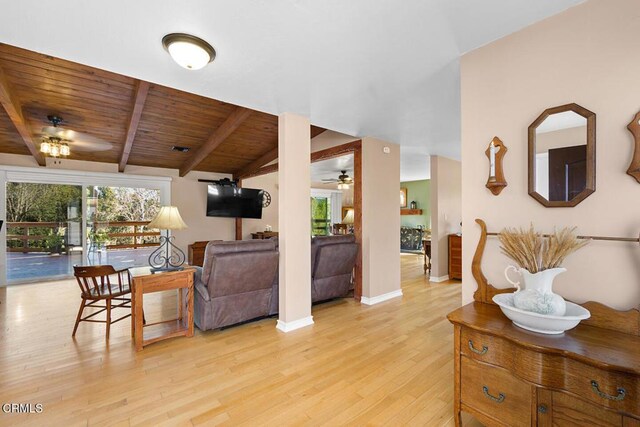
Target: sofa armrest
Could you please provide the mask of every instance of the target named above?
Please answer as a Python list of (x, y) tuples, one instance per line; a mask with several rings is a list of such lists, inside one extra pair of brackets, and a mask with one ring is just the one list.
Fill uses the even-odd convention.
[(195, 270), (194, 275), (194, 284), (195, 292), (199, 294), (205, 301), (210, 301), (210, 297), (206, 285), (202, 281), (202, 275), (203, 271), (202, 267), (194, 266)]

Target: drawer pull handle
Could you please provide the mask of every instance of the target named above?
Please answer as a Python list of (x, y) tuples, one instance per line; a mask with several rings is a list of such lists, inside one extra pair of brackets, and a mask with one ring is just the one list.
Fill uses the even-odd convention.
[(482, 346), (482, 350), (479, 350), (475, 348), (472, 340), (469, 340), (468, 343), (469, 347), (471, 351), (477, 354), (482, 355), (486, 354), (488, 351), (488, 347), (486, 346)]
[(617, 388), (617, 395), (615, 396), (603, 392), (599, 389), (599, 385), (597, 381), (591, 380), (591, 385), (594, 392), (600, 397), (608, 400), (619, 401), (623, 401), (626, 395), (626, 391), (624, 388), (620, 387)]
[(483, 386), (483, 394), (491, 400), (497, 403), (501, 403), (505, 400), (505, 396), (503, 393), (499, 393), (499, 396), (497, 397), (494, 396), (489, 393), (489, 390), (487, 386)]

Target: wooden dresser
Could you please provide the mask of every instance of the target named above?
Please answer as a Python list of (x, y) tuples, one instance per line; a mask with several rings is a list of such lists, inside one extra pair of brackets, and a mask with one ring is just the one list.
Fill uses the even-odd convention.
[(188, 265), (198, 266), (202, 267), (203, 265), (204, 257), (206, 246), (210, 241), (199, 241), (192, 244), (188, 245)]
[(265, 231), (261, 232), (251, 233), (252, 237), (252, 239), (260, 239), (260, 240), (264, 239), (268, 239), (274, 237), (278, 237), (278, 232), (272, 232)]
[(462, 280), (462, 236), (457, 234), (450, 234), (448, 237), (448, 255), (449, 277), (451, 279), (455, 279)]
[(591, 318), (561, 335), (545, 335), (524, 330), (514, 325), (492, 301), (492, 296), (514, 289), (498, 289), (489, 284), (481, 269), (481, 263), (487, 236), (486, 225), (480, 220), (476, 220), (483, 230), (473, 259), (472, 274), (478, 285), (473, 302), (450, 313), (447, 318), (454, 324), (454, 408), (456, 425), (461, 425), (460, 411), (467, 412), (488, 426), (640, 426), (640, 310), (618, 311), (595, 302), (582, 304), (591, 311)]
[(523, 426), (640, 426), (640, 337), (582, 324), (560, 336), (537, 334), (519, 328), (503, 315), (497, 305), (474, 302), (449, 314), (448, 319), (454, 324), (455, 368), (455, 409), (458, 417), (461, 410), (471, 414), (486, 425)]

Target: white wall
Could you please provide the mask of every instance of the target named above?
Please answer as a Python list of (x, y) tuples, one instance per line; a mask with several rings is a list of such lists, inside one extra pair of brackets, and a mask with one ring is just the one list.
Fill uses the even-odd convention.
[(461, 162), (439, 156), (431, 156), (430, 160), (431, 164), (430, 198), (431, 216), (432, 264), (431, 277), (437, 280), (445, 280), (448, 275), (448, 235), (461, 232), (460, 223), (462, 219), (462, 197)]
[[(465, 55), (461, 62), (462, 91), (463, 237), (463, 302), (470, 302), (476, 285), (470, 274), (471, 261), (479, 236), (479, 228), (474, 222), (475, 217), (485, 219), (490, 231), (499, 231), (506, 226), (528, 226), (530, 222), (543, 232), (551, 232), (554, 227), (577, 226), (580, 234), (637, 237), (640, 230), (640, 185), (625, 173), (632, 156), (632, 138), (626, 127), (640, 108), (640, 65), (638, 27), (640, 4), (637, 0), (596, 1), (592, 0)], [(527, 194), (527, 128), (545, 109), (573, 102), (597, 113), (597, 144), (596, 191), (575, 208), (545, 208)], [(613, 242), (591, 242), (587, 247), (572, 255), (564, 262), (569, 271), (557, 277), (554, 288), (560, 294), (578, 302), (596, 300), (620, 309), (636, 306), (640, 303), (640, 249), (638, 245)], [(489, 166), (484, 152), (491, 139), (497, 134), (509, 149), (504, 159), (505, 174), (508, 185), (499, 196), (493, 196), (485, 186)], [(490, 283), (500, 287), (507, 287), (501, 271), (512, 262), (500, 254), (495, 238), (490, 238), (482, 266)]]

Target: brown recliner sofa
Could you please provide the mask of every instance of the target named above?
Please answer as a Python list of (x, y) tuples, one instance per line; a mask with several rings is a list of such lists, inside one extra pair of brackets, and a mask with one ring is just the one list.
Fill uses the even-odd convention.
[(270, 315), (274, 297), (277, 305), (277, 292), (274, 296), (273, 288), (277, 275), (279, 257), (275, 242), (271, 240), (213, 242), (207, 243), (203, 267), (196, 272), (194, 299), (194, 320), (197, 327), (202, 330), (209, 330), (223, 327)]
[(352, 273), (355, 265), (358, 248), (354, 234), (348, 235), (320, 236), (313, 238), (311, 245), (312, 303), (346, 296), (353, 287), (352, 278)]
[[(313, 237), (311, 245), (311, 262), (312, 302), (318, 302), (347, 296), (349, 291), (353, 289), (352, 274), (358, 251), (358, 246), (355, 240), (355, 235), (321, 236)], [(271, 315), (277, 314), (279, 305), (278, 296), (278, 273), (273, 284), (273, 298), (269, 313)], [(272, 238), (275, 242), (277, 247), (277, 238)]]

